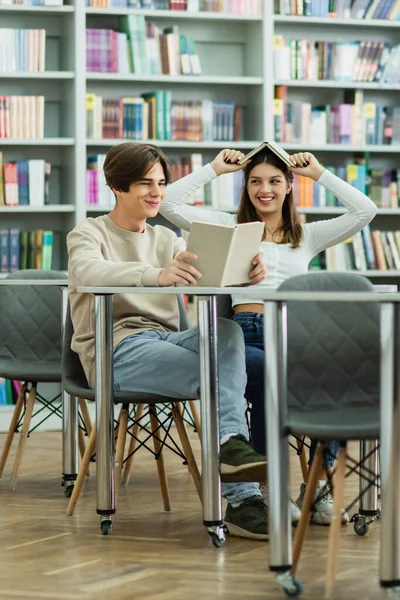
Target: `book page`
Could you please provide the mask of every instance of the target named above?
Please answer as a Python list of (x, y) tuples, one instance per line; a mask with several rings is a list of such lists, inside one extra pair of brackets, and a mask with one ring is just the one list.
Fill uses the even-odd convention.
[(264, 223), (260, 222), (251, 222), (237, 225), (231, 246), (229, 256), (226, 265), (223, 280), (221, 286), (239, 285), (251, 282), (249, 274), (253, 267), (252, 261), (259, 252), (264, 230)]
[(193, 222), (191, 228), (188, 239), (187, 250), (197, 255), (199, 259), (191, 261), (185, 261), (193, 265), (202, 274), (202, 278), (198, 281), (198, 285), (204, 286), (217, 287), (221, 287), (225, 267), (228, 257), (232, 238), (236, 228), (235, 226), (227, 226), (198, 222)]

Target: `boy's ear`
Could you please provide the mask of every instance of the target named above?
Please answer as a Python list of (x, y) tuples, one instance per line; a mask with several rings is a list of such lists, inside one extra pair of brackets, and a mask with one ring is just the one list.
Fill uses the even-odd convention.
[(286, 195), (288, 195), (292, 189), (292, 185), (294, 184), (288, 184)]

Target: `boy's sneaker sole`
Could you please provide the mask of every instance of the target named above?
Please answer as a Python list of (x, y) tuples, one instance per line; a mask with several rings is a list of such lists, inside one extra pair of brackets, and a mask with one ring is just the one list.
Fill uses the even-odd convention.
[(256, 482), (265, 483), (267, 476), (267, 465), (266, 461), (262, 461), (262, 462), (238, 465), (232, 465), (221, 463), (220, 466), (221, 481), (226, 483), (233, 482)]
[(269, 534), (261, 534), (253, 533), (236, 525), (232, 524), (225, 520), (224, 522), (228, 529), (228, 533), (231, 535), (247, 539), (256, 540), (263, 540), (268, 541), (269, 537)]

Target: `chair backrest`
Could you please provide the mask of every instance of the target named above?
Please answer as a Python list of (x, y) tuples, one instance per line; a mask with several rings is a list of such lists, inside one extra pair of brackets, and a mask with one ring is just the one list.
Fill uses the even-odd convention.
[[(379, 404), (380, 366), (379, 305), (374, 303), (306, 302), (288, 302), (288, 407), (312, 410), (317, 408), (336, 409)], [(286, 281), (279, 287), (279, 291), (374, 291), (374, 286), (364, 277), (354, 274), (332, 273), (310, 273), (292, 278)]]
[[(23, 361), (46, 361), (60, 363), (61, 353), (62, 293), (58, 286), (43, 286), (24, 285), (20, 286), (0, 286), (0, 359)], [(67, 279), (66, 275), (62, 272), (47, 270), (22, 270), (11, 273), (6, 279)]]
[(230, 295), (217, 295), (217, 309), (218, 317), (229, 319), (233, 318), (234, 313), (232, 305), (232, 299)]
[[(64, 334), (62, 352), (62, 364), (63, 386), (66, 391), (72, 393), (77, 388), (88, 388), (87, 380), (79, 358), (78, 354), (73, 351), (71, 347), (72, 339), (74, 331), (70, 310), (70, 304), (68, 303), (66, 319), (64, 326)], [(182, 297), (178, 295), (178, 301), (180, 316), (180, 330), (182, 331), (189, 328), (189, 321)]]

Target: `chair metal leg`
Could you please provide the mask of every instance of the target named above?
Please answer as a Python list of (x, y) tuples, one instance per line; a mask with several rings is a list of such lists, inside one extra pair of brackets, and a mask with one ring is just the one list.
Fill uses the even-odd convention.
[(130, 437), (130, 442), (128, 452), (128, 458), (125, 463), (122, 476), (122, 485), (127, 486), (129, 482), (133, 465), (134, 458), (136, 454), (135, 451), (138, 444), (138, 438), (140, 431), (140, 424), (136, 421), (139, 421), (143, 414), (145, 404), (138, 404), (136, 408), (135, 419), (135, 423), (132, 429), (132, 434)]
[(116, 447), (115, 464), (115, 482), (116, 496), (115, 503), (117, 504), (120, 483), (122, 470), (123, 466), (124, 452), (127, 432), (128, 421), (129, 415), (129, 405), (123, 405), (120, 412), (119, 419), (118, 435)]
[(24, 383), (22, 387), (16, 403), (11, 422), (6, 438), (0, 460), (0, 480), (9, 454), (13, 439), (16, 432), (20, 416), (23, 406), (27, 389), (27, 385)]
[(305, 449), (305, 447), (302, 441), (297, 437), (296, 438), (297, 445), (298, 451), (298, 453), (303, 480), (304, 483), (307, 483), (309, 471), (307, 461)]
[(195, 400), (189, 400), (189, 404), (192, 415), (193, 421), (195, 425), (196, 430), (201, 441), (202, 434), (201, 431), (201, 422), (199, 413), (197, 405)]
[(159, 432), (157, 429), (159, 425), (157, 418), (157, 410), (155, 404), (149, 408), (149, 411), (151, 426), (154, 451), (156, 455), (156, 461), (161, 493), (165, 512), (171, 512), (171, 507), (167, 477), (161, 443), (158, 438)]
[(344, 444), (340, 447), (336, 470), (334, 475), (333, 506), (332, 520), (330, 525), (328, 551), (328, 555), (325, 590), (325, 600), (331, 600), (333, 591), (337, 564), (339, 544), (341, 524), (342, 509), (344, 504), (345, 470), (346, 470), (346, 445)]
[(95, 450), (96, 442), (96, 429), (97, 428), (93, 427), (88, 441), (84, 455), (81, 462), (78, 474), (69, 502), (66, 513), (66, 516), (69, 517), (73, 515), (74, 509), (80, 495), (90, 463), (90, 460)]
[[(360, 465), (359, 486), (360, 496), (359, 513), (353, 516), (354, 524), (354, 530), (359, 535), (365, 535), (368, 531), (370, 523), (374, 521), (378, 514), (378, 456), (378, 444), (377, 440), (362, 440), (360, 443)], [(374, 482), (373, 486), (370, 481)]]
[(10, 485), (10, 490), (15, 490), (16, 488), (19, 470), (22, 460), (25, 444), (29, 433), (30, 425), (36, 397), (36, 383), (32, 383), (32, 385), (26, 405), (26, 409), (20, 435), (13, 468)]
[(186, 427), (182, 418), (182, 409), (179, 403), (174, 403), (172, 407), (172, 412), (174, 420), (187, 462), (188, 469), (192, 477), (201, 502), (202, 502), (203, 498), (201, 477), (200, 474), (187, 433)]
[(310, 469), (308, 481), (302, 507), (300, 520), (296, 528), (296, 530), (293, 545), (293, 562), (291, 570), (293, 577), (296, 573), (302, 550), (306, 537), (310, 521), (311, 511), (311, 507), (314, 501), (318, 482), (319, 476), (323, 463), (323, 458), (324, 444), (318, 444), (316, 452)]

